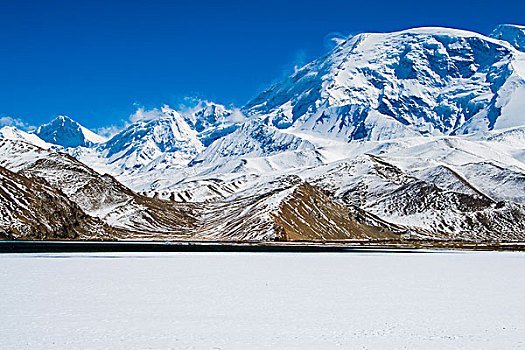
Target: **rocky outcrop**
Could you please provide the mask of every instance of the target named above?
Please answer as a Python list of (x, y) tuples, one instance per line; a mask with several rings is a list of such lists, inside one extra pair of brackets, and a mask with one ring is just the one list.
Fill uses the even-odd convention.
[(88, 239), (102, 239), (113, 238), (117, 232), (112, 230), (100, 220), (86, 214), (80, 207), (65, 196), (62, 192), (51, 186), (42, 179), (26, 177), (8, 170), (0, 166), (0, 239), (18, 240), (23, 239), (27, 240)]

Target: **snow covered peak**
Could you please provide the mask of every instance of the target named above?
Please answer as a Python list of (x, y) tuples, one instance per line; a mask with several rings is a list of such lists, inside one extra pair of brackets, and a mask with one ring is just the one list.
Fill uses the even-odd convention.
[[(251, 158), (266, 157), (287, 152), (302, 151), (310, 151), (315, 152), (315, 146), (308, 141), (296, 136), (282, 132), (273, 126), (269, 126), (255, 120), (247, 122), (230, 134), (213, 142), (206, 150), (197, 156), (189, 165), (201, 164), (208, 165), (217, 163), (221, 161), (225, 162), (242, 158)], [(293, 167), (296, 163), (290, 162), (288, 166)]]
[(199, 152), (203, 149), (202, 143), (197, 139), (197, 133), (178, 112), (164, 105), (157, 114), (156, 118), (141, 120), (131, 125), (100, 146), (104, 153), (111, 163), (125, 169), (139, 169), (161, 157), (166, 158), (166, 154), (169, 154), (170, 164), (176, 166), (185, 165)]
[[(523, 80), (517, 73), (522, 65), (514, 64), (523, 57), (506, 43), (473, 32), (444, 28), (416, 28), (392, 33), (363, 33), (350, 38), (319, 59), (307, 65), (288, 78), (274, 85), (246, 105), (243, 110), (249, 116), (264, 119), (270, 124), (282, 129), (290, 128), (301, 131), (318, 133), (323, 136), (345, 140), (377, 140), (419, 135), (439, 135), (493, 129), (497, 119), (506, 112), (507, 97), (514, 94)], [(513, 84), (504, 86), (511, 76), (516, 80)]]
[(206, 104), (204, 107), (193, 114), (195, 121), (194, 127), (199, 133), (211, 127), (215, 127), (219, 125), (224, 124), (228, 122), (228, 117), (233, 113), (228, 110), (222, 105), (206, 102)]
[(76, 147), (81, 146), (88, 147), (107, 141), (103, 136), (98, 135), (84, 127), (67, 116), (60, 116), (49, 123), (41, 126), (36, 130), (35, 134), (43, 140), (47, 142), (65, 147)]
[(200, 101), (199, 105), (184, 115), (189, 125), (198, 132), (198, 137), (205, 147), (207, 146), (217, 139), (225, 136), (236, 130), (240, 123), (245, 119), (240, 112), (231, 110), (222, 105), (207, 101)]
[(18, 141), (22, 141), (45, 149), (51, 149), (54, 145), (46, 142), (34, 134), (25, 132), (20, 130), (13, 126), (6, 126), (0, 129), (0, 139), (5, 139)]
[(496, 27), (494, 31), (491, 33), (491, 37), (508, 42), (518, 50), (524, 52), (525, 52), (525, 26), (507, 24), (503, 24)]
[(181, 114), (177, 111), (173, 109), (168, 105), (163, 105), (161, 108), (161, 114), (159, 114), (159, 118), (157, 119), (173, 119), (178, 120), (182, 119), (182, 118)]
[(129, 126), (123, 131), (111, 139), (107, 144), (110, 144), (117, 139), (127, 139), (131, 137), (131, 141), (148, 140), (152, 140), (160, 146), (163, 151), (169, 151), (173, 141), (195, 138), (196, 133), (185, 120), (180, 113), (164, 104), (159, 113), (157, 113), (155, 118), (141, 120)]

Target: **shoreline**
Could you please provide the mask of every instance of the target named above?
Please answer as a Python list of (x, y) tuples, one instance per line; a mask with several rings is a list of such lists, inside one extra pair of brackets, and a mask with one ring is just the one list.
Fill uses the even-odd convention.
[(181, 252), (254, 253), (350, 253), (377, 252), (402, 253), (411, 252), (416, 253), (425, 250), (491, 251), (525, 251), (525, 242), (480, 242), (421, 240), (412, 240), (410, 241), (341, 241), (319, 242), (312, 241), (290, 242), (274, 242), (252, 241), (248, 242), (232, 241), (0, 241), (0, 254), (19, 253), (74, 253), (111, 252)]

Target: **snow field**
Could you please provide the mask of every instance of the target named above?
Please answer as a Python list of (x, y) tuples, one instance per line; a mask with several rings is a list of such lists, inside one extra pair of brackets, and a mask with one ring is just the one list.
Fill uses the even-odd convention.
[(353, 348), (366, 349), (404, 348), (446, 349), (450, 348), (511, 349), (525, 346), (524, 298), (525, 276), (525, 253), (426, 252), (420, 253), (277, 254), (49, 254), (0, 256), (0, 349), (120, 348), (133, 349), (218, 349), (274, 348), (301, 349)]

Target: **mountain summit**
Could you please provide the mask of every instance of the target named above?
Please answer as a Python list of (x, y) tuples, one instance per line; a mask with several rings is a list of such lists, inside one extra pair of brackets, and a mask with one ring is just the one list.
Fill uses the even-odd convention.
[[(366, 33), (353, 36), (336, 47), (331, 52), (307, 65), (288, 78), (274, 85), (246, 105), (243, 110), (249, 116), (263, 118), (268, 123), (282, 129), (293, 129), (305, 132), (314, 132), (323, 136), (347, 141), (354, 140), (379, 140), (412, 136), (461, 134), (519, 125), (517, 106), (523, 107), (522, 97), (525, 93), (525, 55), (507, 43), (472, 32), (445, 28), (417, 28), (393, 33)], [(507, 27), (501, 27), (502, 37), (507, 38)]]
[(148, 120), (140, 120), (125, 129), (100, 146), (103, 154), (109, 162), (123, 169), (139, 169), (153, 161), (157, 161), (178, 166), (185, 165), (204, 148), (197, 137), (197, 133), (178, 112), (164, 105), (161, 110), (157, 112), (155, 118)]
[(502, 24), (504, 25), (500, 25), (492, 32), (491, 37), (509, 42), (513, 46), (520, 51), (525, 52), (525, 26), (506, 24)]
[(47, 142), (65, 147), (78, 147), (80, 146), (89, 147), (95, 144), (104, 142), (106, 140), (102, 136), (98, 135), (84, 127), (67, 116), (60, 116), (49, 123), (41, 126), (36, 130), (35, 134), (43, 140)]

